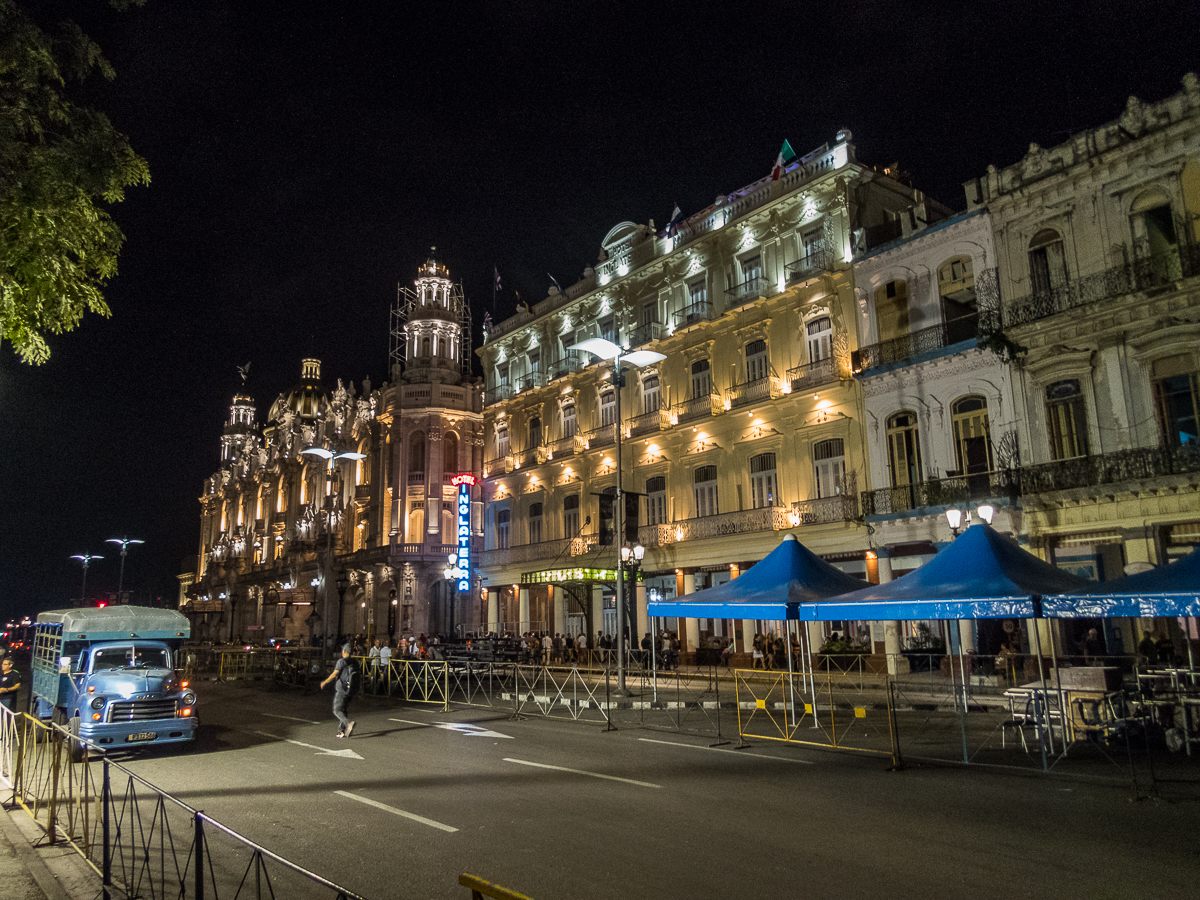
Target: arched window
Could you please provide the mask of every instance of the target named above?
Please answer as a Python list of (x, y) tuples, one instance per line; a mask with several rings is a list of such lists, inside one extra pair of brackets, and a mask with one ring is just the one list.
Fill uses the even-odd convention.
[(845, 480), (845, 464), (843, 439), (837, 438), (819, 442), (813, 445), (814, 475), (817, 495), (818, 499), (840, 495), (843, 491)]
[(534, 417), (529, 420), (528, 429), (528, 442), (527, 449), (536, 449), (542, 445), (542, 425), (540, 417)]
[(875, 307), (878, 338), (882, 342), (905, 336), (910, 332), (910, 321), (909, 299), (907, 291), (907, 283), (902, 280), (894, 280), (880, 287), (875, 293)]
[(716, 515), (719, 511), (717, 487), (717, 466), (710, 465), (699, 467), (695, 470), (693, 480), (693, 488), (696, 516), (700, 517)]
[(806, 323), (806, 329), (807, 345), (810, 364), (829, 358), (832, 353), (832, 326), (830, 317), (824, 316)]
[(427, 358), (432, 356), (431, 348), (431, 339), (428, 335), (421, 338), (421, 356)]
[(448, 481), (455, 475), (459, 474), (459, 445), (458, 436), (453, 432), (446, 432), (443, 438), (443, 481)]
[(576, 537), (580, 531), (580, 520), (579, 516), (580, 504), (580, 498), (578, 494), (573, 494), (564, 498), (563, 505), (563, 514), (564, 536), (569, 539)]
[(655, 476), (647, 479), (645, 487), (646, 497), (646, 520), (648, 525), (658, 525), (666, 523), (666, 501), (665, 476)]
[(615, 392), (611, 390), (607, 390), (600, 395), (601, 427), (609, 426), (614, 424), (616, 420), (616, 401)]
[(711, 366), (709, 360), (703, 359), (693, 363), (691, 367), (691, 388), (692, 392), (691, 399), (697, 399), (709, 396), (712, 392)]
[(890, 416), (887, 421), (888, 455), (892, 487), (901, 487), (918, 484), (922, 481), (921, 474), (921, 458), (917, 414), (911, 411), (901, 411)]
[(955, 401), (952, 405), (952, 416), (957, 464), (960, 472), (965, 475), (992, 472), (993, 466), (986, 397), (972, 395)]
[(1047, 294), (1066, 284), (1067, 278), (1063, 242), (1061, 236), (1055, 229), (1047, 228), (1036, 233), (1031, 240), (1028, 253), (1031, 289), (1032, 294)]
[(746, 379), (748, 383), (753, 383), (766, 378), (768, 374), (768, 359), (766, 340), (758, 339), (748, 343), (745, 348)]
[(425, 469), (425, 450), (426, 440), (423, 432), (418, 431), (411, 436), (410, 441), (409, 470), (409, 480), (413, 480), (415, 476), (420, 475), (423, 481)]
[(751, 487), (752, 505), (754, 509), (778, 506), (776, 494), (776, 457), (774, 453), (763, 453), (750, 458)]

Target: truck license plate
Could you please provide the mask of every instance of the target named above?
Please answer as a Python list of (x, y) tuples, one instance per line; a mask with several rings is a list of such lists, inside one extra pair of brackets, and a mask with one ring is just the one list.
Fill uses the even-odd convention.
[(157, 737), (157, 732), (140, 732), (138, 733), (131, 734), (126, 737), (126, 742), (152, 741)]

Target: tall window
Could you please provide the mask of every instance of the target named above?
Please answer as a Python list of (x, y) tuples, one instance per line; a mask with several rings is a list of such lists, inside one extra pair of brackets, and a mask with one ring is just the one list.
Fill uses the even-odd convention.
[(530, 375), (535, 377), (540, 374), (541, 364), (541, 357), (540, 348), (534, 348), (529, 350), (527, 356)]
[(892, 486), (897, 487), (919, 484), (922, 480), (921, 475), (921, 461), (917, 415), (911, 411), (903, 411), (894, 414), (887, 419), (888, 453)]
[(566, 439), (574, 437), (577, 429), (576, 418), (576, 411), (574, 403), (570, 402), (563, 405), (560, 409), (560, 419), (561, 427), (560, 434), (562, 438)]
[(529, 437), (528, 449), (536, 449), (542, 445), (542, 425), (540, 417), (532, 417), (529, 422), (529, 430), (528, 439)]
[(694, 362), (691, 367), (691, 378), (692, 400), (708, 396), (712, 393), (711, 367), (709, 361), (705, 359)]
[(845, 481), (845, 464), (843, 440), (839, 438), (822, 441), (815, 444), (813, 448), (814, 474), (817, 498), (824, 498), (839, 495), (843, 492)]
[(613, 343), (617, 343), (617, 329), (615, 317), (611, 316), (599, 322), (600, 337)]
[(759, 339), (747, 344), (745, 348), (746, 366), (746, 375), (747, 383), (752, 383), (767, 377), (768, 369), (767, 349), (765, 340)]
[(948, 260), (938, 267), (938, 286), (943, 318), (948, 330), (947, 338), (952, 343), (975, 336), (978, 316), (972, 261), (967, 257), (961, 256)]
[(1046, 389), (1046, 417), (1051, 456), (1055, 460), (1071, 459), (1088, 455), (1087, 423), (1084, 401), (1079, 380), (1069, 379), (1050, 384)]
[(498, 425), (495, 430), (497, 453), (497, 457), (502, 458), (509, 455), (509, 432), (507, 424), (503, 425)]
[(1138, 259), (1150, 260), (1149, 266), (1138, 269), (1152, 282), (1156, 284), (1180, 279), (1182, 275), (1180, 264), (1177, 230), (1168, 195), (1159, 188), (1152, 188), (1138, 197), (1131, 207), (1131, 230), (1134, 241), (1134, 252)]
[(666, 523), (666, 481), (665, 476), (656, 476), (648, 479), (645, 486), (646, 498), (646, 521), (648, 525), (658, 525)]
[(1196, 445), (1198, 438), (1198, 405), (1197, 376), (1195, 364), (1190, 355), (1183, 354), (1154, 361), (1153, 365), (1154, 389), (1156, 408), (1163, 443), (1168, 446)]
[(1030, 243), (1028, 254), (1032, 294), (1045, 294), (1065, 284), (1067, 280), (1063, 240), (1055, 229), (1044, 229), (1035, 234)]
[(528, 542), (531, 544), (541, 543), (543, 540), (543, 503), (537, 502), (530, 505), (528, 518), (529, 538)]
[(459, 442), (456, 434), (448, 431), (443, 437), (443, 480), (448, 481), (455, 475), (459, 473), (458, 461)]
[(508, 549), (510, 545), (510, 511), (507, 509), (501, 509), (496, 512), (496, 545), (497, 549)]
[(575, 537), (580, 532), (580, 498), (577, 493), (564, 498), (563, 509), (564, 537), (569, 539)]
[(699, 467), (695, 470), (693, 488), (696, 516), (701, 517), (716, 515), (718, 511), (717, 476), (717, 467), (712, 465)]
[(825, 243), (822, 228), (810, 230), (804, 233), (802, 239), (805, 268), (811, 270), (820, 267), (824, 262)]
[(600, 400), (601, 420), (601, 427), (609, 426), (614, 424), (616, 420), (616, 396), (614, 390), (608, 390), (601, 394)]
[(509, 382), (509, 374), (510, 368), (508, 362), (497, 365), (496, 376), (497, 388), (506, 388)]
[(409, 470), (410, 474), (425, 472), (425, 449), (426, 442), (424, 432), (416, 432), (411, 436), (410, 443)]
[(764, 453), (750, 458), (751, 488), (752, 504), (753, 508), (765, 508), (777, 505), (776, 500), (776, 462), (774, 453)]
[(905, 336), (909, 333), (910, 325), (909, 299), (907, 291), (907, 282), (900, 280), (894, 280), (880, 287), (876, 292), (875, 301), (876, 320), (879, 341), (883, 342)]
[(983, 473), (993, 471), (992, 455), (986, 398), (980, 396), (970, 396), (955, 401), (952, 405), (953, 426), (958, 467), (963, 474)]
[(653, 299), (643, 304), (641, 312), (641, 324), (644, 326), (659, 323), (659, 309), (657, 299)]
[(689, 305), (686, 311), (685, 322), (687, 324), (707, 318), (709, 311), (706, 280), (701, 279), (688, 284), (689, 300)]
[(809, 360), (811, 364), (828, 358), (832, 355), (832, 327), (830, 317), (826, 316), (807, 322), (806, 329)]
[(643, 407), (644, 413), (650, 413), (657, 412), (660, 407), (660, 382), (658, 376), (647, 376), (642, 383)]
[(745, 259), (741, 262), (742, 274), (742, 283), (746, 284), (761, 278), (763, 274), (761, 259), (761, 255), (756, 255)]

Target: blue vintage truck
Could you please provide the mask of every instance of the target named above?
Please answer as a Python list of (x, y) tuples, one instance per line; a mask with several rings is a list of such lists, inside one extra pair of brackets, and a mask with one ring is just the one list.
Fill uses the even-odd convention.
[(100, 607), (41, 612), (34, 626), (31, 705), (34, 714), (70, 728), (72, 734), (109, 749), (123, 746), (187, 742), (196, 736), (195, 694), (177, 672), (178, 650), (191, 633), (188, 619), (177, 611), (129, 606)]

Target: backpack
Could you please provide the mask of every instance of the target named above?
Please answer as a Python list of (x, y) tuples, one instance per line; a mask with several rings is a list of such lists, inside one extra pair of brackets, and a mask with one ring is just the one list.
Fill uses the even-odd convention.
[(349, 696), (354, 696), (357, 692), (359, 685), (359, 674), (356, 665), (350, 660), (345, 660), (345, 665), (341, 674), (341, 681), (343, 685), (345, 693)]

